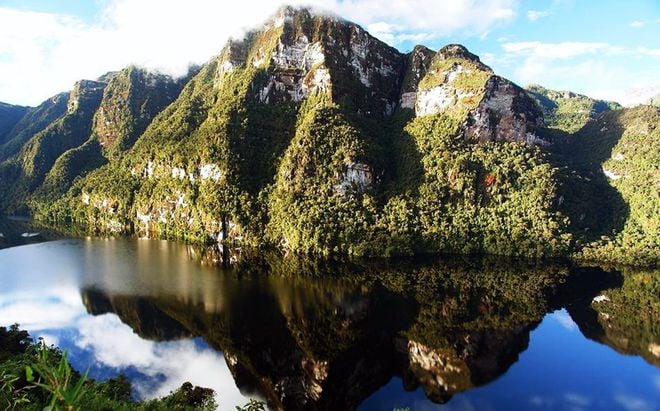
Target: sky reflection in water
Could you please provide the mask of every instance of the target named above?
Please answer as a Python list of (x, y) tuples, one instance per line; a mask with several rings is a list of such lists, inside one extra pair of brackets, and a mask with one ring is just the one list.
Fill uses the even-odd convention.
[[(417, 267), (410, 271), (386, 264), (325, 267), (309, 263), (270, 262), (267, 276), (259, 266), (227, 271), (200, 263), (197, 249), (163, 240), (62, 240), (0, 250), (0, 325), (16, 324), (68, 351), (74, 367), (102, 380), (124, 372), (132, 382), (136, 398), (153, 398), (167, 394), (187, 381), (216, 390), (223, 410), (246, 402), (248, 397), (267, 399), (272, 406), (296, 408), (306, 403), (324, 409), (360, 408), (365, 411), (409, 407), (414, 410), (440, 409), (461, 410), (521, 409), (540, 410), (657, 410), (660, 406), (660, 374), (654, 350), (658, 343), (657, 325), (631, 327), (603, 321), (608, 305), (594, 312), (592, 298), (603, 291), (616, 299), (616, 287), (626, 287), (635, 277), (596, 272), (583, 284), (564, 268), (542, 269), (533, 266), (511, 269), (494, 264)], [(652, 310), (659, 304), (651, 297)]]
[[(115, 292), (139, 291), (133, 287), (139, 284), (129, 279), (135, 254), (130, 253), (130, 245), (118, 240), (119, 250), (113, 240), (61, 240), (51, 242), (0, 250), (1, 273), (3, 286), (0, 295), (0, 325), (18, 323), (36, 337), (43, 337), (47, 343), (55, 345), (69, 352), (72, 365), (79, 370), (89, 369), (91, 378), (105, 379), (124, 373), (131, 379), (135, 398), (150, 399), (166, 395), (186, 381), (221, 392), (223, 406), (241, 405), (248, 401), (237, 389), (221, 352), (212, 349), (200, 338), (184, 338), (173, 341), (152, 341), (140, 337), (115, 314), (90, 315), (83, 303), (81, 288), (92, 286)], [(138, 253), (142, 244), (152, 250), (168, 245), (138, 241)], [(153, 269), (164, 269), (168, 261), (163, 261)], [(168, 287), (156, 288), (156, 292), (172, 290)], [(143, 287), (154, 285), (141, 283)]]

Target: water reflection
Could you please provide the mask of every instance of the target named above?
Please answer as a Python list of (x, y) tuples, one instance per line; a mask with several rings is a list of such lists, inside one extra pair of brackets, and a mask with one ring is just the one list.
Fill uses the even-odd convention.
[[(241, 395), (264, 398), (271, 409), (352, 409), (373, 406), (375, 399), (396, 391), (399, 399), (408, 390), (438, 404), (447, 403), (458, 394), (490, 383), (506, 373), (530, 347), (530, 334), (550, 312), (567, 307), (551, 316), (559, 328), (565, 326), (625, 353), (643, 356), (649, 363), (658, 365), (658, 273), (639, 273), (487, 259), (439, 261), (325, 262), (267, 256), (244, 258), (230, 268), (219, 268), (211, 264), (219, 258), (214, 252), (159, 240), (90, 240), (68, 240), (0, 250), (0, 272), (4, 285), (0, 300), (0, 325), (17, 322), (58, 340), (82, 369), (93, 363), (98, 376), (127, 371), (141, 397), (160, 396), (186, 380), (218, 390), (222, 406), (241, 403)], [(550, 396), (538, 394), (535, 401), (543, 403)]]

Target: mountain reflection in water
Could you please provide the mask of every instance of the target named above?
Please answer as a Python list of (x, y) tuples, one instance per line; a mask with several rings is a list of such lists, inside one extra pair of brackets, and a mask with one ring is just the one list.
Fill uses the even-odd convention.
[[(564, 308), (586, 337), (605, 344), (622, 353), (641, 356), (650, 364), (660, 366), (658, 272), (608, 271), (548, 264), (481, 259), (430, 260), (423, 262), (407, 260), (358, 262), (323, 261), (267, 255), (244, 259), (225, 269), (208, 263), (223, 259), (223, 255), (176, 243), (152, 240), (85, 240), (50, 242), (0, 251), (0, 272), (4, 285), (0, 299), (0, 324), (18, 323), (39, 335), (44, 335), (72, 352), (72, 363), (82, 369), (90, 366), (97, 377), (107, 377), (123, 370), (137, 385), (137, 397), (151, 398), (181, 384), (181, 378), (216, 389), (223, 409), (240, 403), (244, 396), (264, 399), (271, 409), (349, 410), (370, 405), (365, 400), (400, 380), (405, 391), (423, 392), (427, 400), (440, 404), (449, 402), (455, 395), (499, 379), (530, 345), (530, 334), (548, 313)], [(660, 376), (651, 365), (651, 374), (660, 382)]]

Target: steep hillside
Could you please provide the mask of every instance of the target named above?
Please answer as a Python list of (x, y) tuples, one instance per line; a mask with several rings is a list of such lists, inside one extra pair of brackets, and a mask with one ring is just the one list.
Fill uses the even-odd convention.
[[(175, 101), (151, 122), (132, 148), (110, 157), (110, 163), (77, 182), (62, 201), (39, 208), (41, 215), (69, 217), (101, 230), (135, 230), (144, 234), (276, 245), (285, 249), (315, 253), (394, 254), (434, 251), (528, 255), (554, 255), (565, 251), (569, 239), (562, 231), (565, 219), (553, 210), (555, 173), (536, 145), (548, 144), (537, 136), (536, 129), (544, 124), (540, 110), (521, 88), (495, 74), (462, 46), (452, 44), (435, 53), (420, 46), (406, 56), (372, 37), (360, 27), (344, 20), (286, 7), (262, 27), (229, 44), (191, 79)], [(118, 139), (103, 128), (100, 140), (108, 153)], [(106, 124), (122, 123), (99, 110)], [(98, 148), (80, 147), (81, 155)]]
[[(461, 45), (448, 45), (436, 52), (420, 45), (403, 55), (349, 21), (285, 6), (261, 27), (231, 41), (203, 67), (178, 80), (130, 67), (94, 82), (80, 82), (69, 98), (68, 111), (59, 115), (57, 98), (29, 111), (8, 136), (7, 160), (0, 165), (0, 186), (7, 194), (0, 205), (3, 212), (28, 211), (43, 219), (72, 220), (100, 232), (134, 232), (144, 236), (159, 236), (277, 248), (287, 251), (324, 254), (385, 255), (436, 252), (530, 256), (576, 256), (636, 260), (653, 265), (659, 256), (654, 231), (654, 192), (618, 182), (608, 183), (600, 168), (607, 159), (600, 151), (625, 142), (640, 127), (627, 125), (644, 121), (649, 132), (647, 147), (656, 147), (653, 111), (611, 111), (619, 106), (567, 92), (556, 92), (535, 86), (526, 91), (498, 75)], [(653, 187), (653, 151), (631, 156), (630, 167), (645, 172), (634, 179), (638, 187)], [(615, 245), (617, 252), (597, 255), (602, 235)], [(610, 117), (621, 122), (619, 135), (608, 133)], [(32, 129), (22, 124), (31, 114), (35, 119)]]
[(38, 209), (48, 206), (67, 192), (74, 180), (107, 163), (109, 159), (117, 159), (134, 144), (137, 138), (146, 128), (153, 119), (163, 108), (174, 100), (189, 77), (184, 77), (177, 80), (165, 75), (153, 73), (130, 66), (117, 73), (110, 73), (103, 78), (107, 81), (100, 104), (94, 114), (91, 131), (84, 135), (89, 137), (83, 143), (68, 150), (58, 157), (39, 188), (35, 190), (33, 197), (33, 207)]
[(639, 106), (635, 108), (607, 112), (578, 132), (574, 140), (565, 150), (568, 161), (576, 171), (576, 177), (569, 180), (568, 191), (584, 198), (570, 201), (568, 205), (576, 208), (567, 212), (573, 216), (576, 232), (586, 245), (581, 254), (583, 258), (601, 261), (620, 261), (637, 265), (657, 265), (660, 261), (660, 155), (660, 109), (652, 106)]
[(18, 210), (23, 206), (30, 195), (41, 183), (59, 156), (66, 151), (79, 146), (88, 138), (91, 128), (92, 118), (98, 107), (101, 99), (105, 83), (85, 80), (77, 82), (69, 96), (67, 104), (67, 113), (35, 135), (23, 146), (18, 154), (0, 165), (0, 191), (8, 194), (0, 202), (3, 209), (11, 211)]
[(66, 113), (67, 107), (68, 93), (62, 93), (48, 99), (37, 107), (28, 109), (24, 116), (16, 123), (6, 136), (4, 141), (0, 140), (0, 162), (6, 160), (19, 152), (22, 147), (29, 139), (52, 123)]
[(5, 142), (7, 137), (10, 133), (13, 128), (26, 113), (30, 109), (27, 107), (11, 105), (4, 103), (0, 102), (0, 146)]
[(623, 108), (618, 103), (593, 99), (589, 97), (568, 91), (558, 91), (547, 89), (539, 85), (530, 85), (526, 89), (530, 96), (534, 98), (543, 112), (546, 126), (549, 128), (560, 130), (569, 133), (574, 133), (578, 131), (590, 121), (598, 117), (598, 115), (606, 111), (619, 109)]

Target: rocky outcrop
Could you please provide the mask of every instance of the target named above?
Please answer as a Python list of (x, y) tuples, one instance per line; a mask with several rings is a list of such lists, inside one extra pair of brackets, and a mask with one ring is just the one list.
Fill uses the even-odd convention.
[(498, 76), (491, 76), (485, 84), (483, 99), (475, 109), (471, 111), (464, 127), (465, 136), (468, 140), (479, 141), (506, 141), (523, 142), (533, 145), (545, 146), (550, 144), (536, 134), (537, 129), (543, 126), (543, 115), (525, 91), (509, 81)]
[[(411, 107), (414, 101), (416, 116), (425, 116), (441, 114), (456, 118), (463, 122), (462, 131), (468, 141), (511, 141), (524, 142), (534, 145), (548, 145), (536, 133), (537, 129), (543, 126), (543, 116), (534, 102), (525, 91), (511, 82), (493, 74), (492, 70), (481, 62), (478, 57), (459, 45), (448, 45), (432, 56), (423, 49), (414, 49), (411, 58), (410, 79), (418, 79), (416, 88), (408, 85), (401, 98), (401, 107)], [(430, 58), (431, 64), (425, 65)]]

